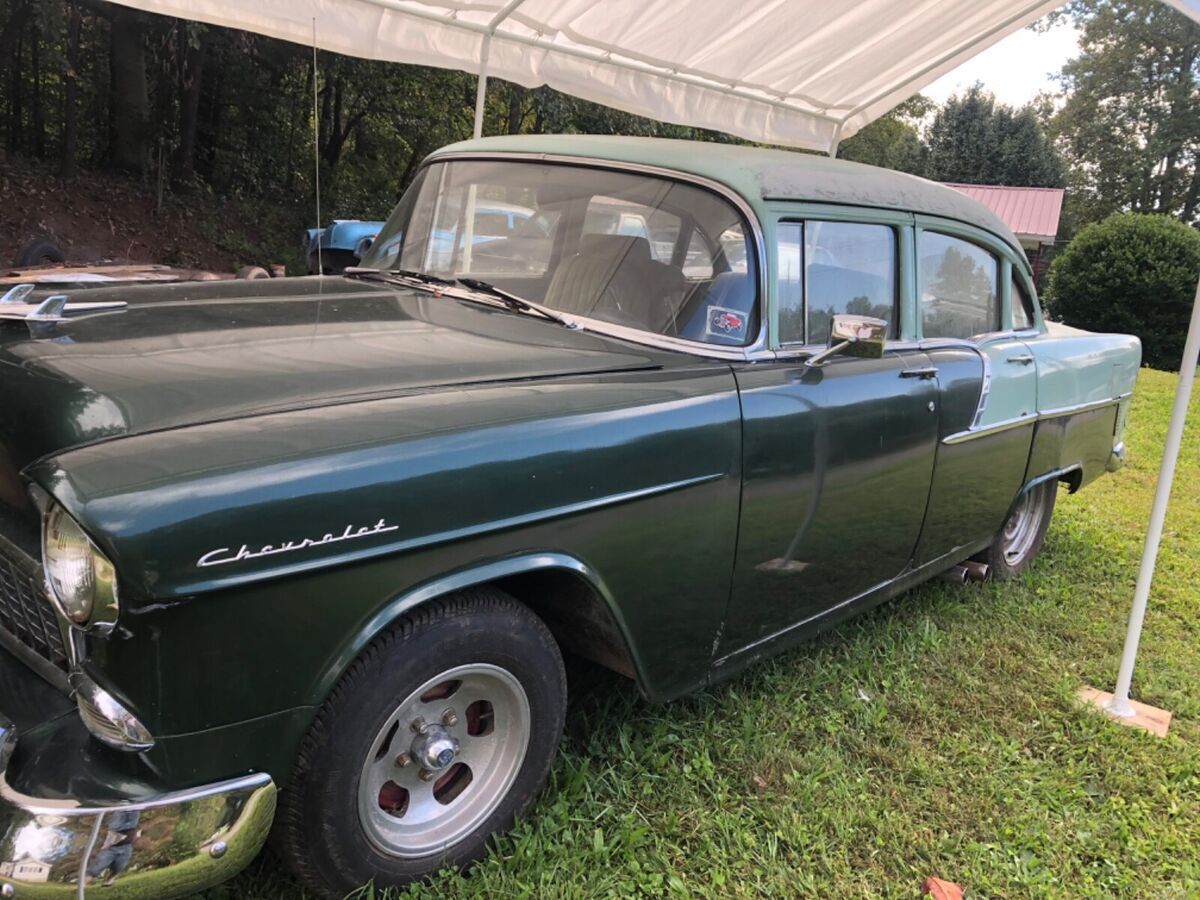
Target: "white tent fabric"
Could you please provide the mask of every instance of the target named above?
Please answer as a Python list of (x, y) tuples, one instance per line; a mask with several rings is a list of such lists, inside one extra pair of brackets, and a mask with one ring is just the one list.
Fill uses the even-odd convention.
[(125, 5), (173, 16), (244, 29), (307, 45), (314, 42), (321, 48), (359, 57), (483, 72), (530, 87), (546, 84), (572, 95), (659, 120), (715, 129), (757, 141), (825, 151), (975, 54), (1058, 6), (1060, 0), (851, 0), (415, 0), (117, 0)]

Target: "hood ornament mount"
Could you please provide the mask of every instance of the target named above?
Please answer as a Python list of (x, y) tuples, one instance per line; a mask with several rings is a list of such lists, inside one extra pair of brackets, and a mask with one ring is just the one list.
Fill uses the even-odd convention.
[(26, 298), (34, 291), (35, 286), (31, 284), (19, 284), (7, 291), (0, 299), (0, 319), (22, 321), (32, 324), (61, 323), (83, 315), (111, 312), (124, 309), (128, 305), (126, 301), (91, 301), (73, 302), (66, 294), (53, 294), (39, 303), (26, 302)]

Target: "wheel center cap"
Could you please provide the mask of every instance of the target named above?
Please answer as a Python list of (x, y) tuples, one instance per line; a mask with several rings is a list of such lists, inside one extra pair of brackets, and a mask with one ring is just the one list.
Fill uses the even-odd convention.
[(440, 725), (428, 725), (423, 733), (417, 735), (411, 746), (411, 755), (425, 768), (431, 771), (438, 771), (446, 768), (454, 762), (458, 751), (458, 742), (454, 739), (446, 728)]

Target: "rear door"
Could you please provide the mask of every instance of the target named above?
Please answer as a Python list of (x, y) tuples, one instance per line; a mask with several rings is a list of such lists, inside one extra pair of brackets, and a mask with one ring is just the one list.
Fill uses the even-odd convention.
[(1034, 357), (1013, 326), (1011, 307), (1011, 264), (1005, 248), (987, 234), (961, 225), (918, 218), (916, 235), (918, 314), (922, 348), (939, 370), (943, 414), (929, 508), (915, 561), (918, 566), (949, 555), (998, 531), (1023, 484), (1037, 415), (1037, 375)]

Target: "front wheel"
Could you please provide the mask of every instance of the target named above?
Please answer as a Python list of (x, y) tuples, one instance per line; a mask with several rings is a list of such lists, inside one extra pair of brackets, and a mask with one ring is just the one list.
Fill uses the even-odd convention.
[(406, 884), (449, 866), (462, 866), (482, 856), (490, 836), (505, 829), (527, 808), (545, 780), (562, 732), (566, 697), (565, 673), (557, 645), (540, 618), (507, 595), (492, 589), (475, 589), (449, 597), (414, 612), (375, 641), (353, 664), (322, 709), (305, 740), (296, 772), (281, 797), (274, 842), (292, 868), (321, 895), (341, 897), (372, 880), (377, 887)]
[(1013, 579), (1027, 569), (1042, 547), (1054, 508), (1058, 486), (1056, 481), (1046, 481), (1032, 487), (1020, 496), (1012, 509), (1008, 518), (988, 549), (976, 558), (988, 565), (990, 577), (999, 580)]

